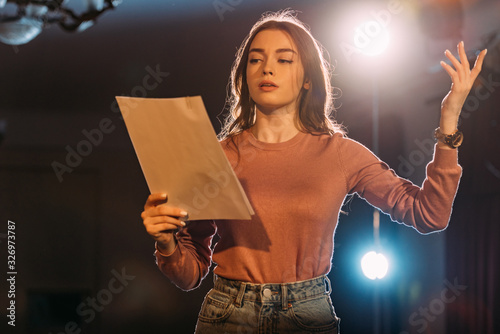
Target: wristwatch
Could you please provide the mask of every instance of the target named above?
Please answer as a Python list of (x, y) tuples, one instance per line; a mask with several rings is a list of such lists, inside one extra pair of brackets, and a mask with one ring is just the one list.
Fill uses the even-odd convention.
[(457, 129), (456, 131), (451, 134), (446, 135), (442, 133), (439, 127), (435, 130), (434, 134), (434, 138), (438, 141), (442, 142), (446, 144), (450, 147), (455, 148), (459, 147), (462, 143), (463, 139), (463, 133)]

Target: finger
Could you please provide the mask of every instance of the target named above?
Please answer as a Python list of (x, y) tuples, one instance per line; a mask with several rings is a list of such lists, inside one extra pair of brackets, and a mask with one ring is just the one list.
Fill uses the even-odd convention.
[(156, 217), (172, 217), (178, 220), (188, 220), (188, 213), (184, 210), (180, 208), (174, 207), (164, 204), (152, 207), (145, 210), (141, 213), (141, 217), (144, 221), (149, 218)]
[(458, 51), (460, 59), (461, 64), (463, 65), (464, 69), (470, 70), (470, 66), (465, 50), (464, 43), (462, 40), (457, 46)]
[(152, 216), (145, 219), (144, 220), (144, 225), (151, 225), (168, 223), (171, 224), (178, 226), (185, 226), (185, 222), (175, 217), (167, 216)]
[(458, 76), (457, 72), (453, 69), (453, 67), (443, 61), (441, 61), (440, 64), (443, 68), (449, 75), (451, 77), (452, 83), (454, 83), (458, 80)]
[(149, 195), (145, 205), (144, 208), (146, 210), (152, 207), (156, 206), (160, 204), (165, 203), (168, 201), (168, 197), (166, 193), (154, 193)]
[(476, 59), (474, 66), (471, 72), (472, 81), (476, 81), (475, 80), (478, 76), (482, 68), (482, 66), (485, 56), (487, 53), (487, 49), (482, 50)]
[(183, 226), (180, 226), (168, 223), (164, 223), (162, 224), (158, 224), (146, 226), (147, 233), (153, 236), (160, 234), (160, 233), (173, 232), (179, 229), (179, 228)]
[[(144, 224), (147, 230), (154, 230), (156, 231), (168, 229), (175, 229), (186, 226), (186, 223), (180, 220), (176, 219), (172, 217), (164, 216), (158, 216), (156, 217), (150, 217), (144, 220)], [(165, 228), (166, 225), (169, 228)]]
[(445, 53), (446, 57), (450, 60), (458, 75), (458, 78), (462, 78), (463, 76), (463, 69), (462, 65), (449, 50), (446, 50)]
[(163, 204), (157, 206), (154, 211), (159, 215), (171, 216), (176, 217), (180, 217), (184, 218), (188, 216), (188, 214), (184, 209), (170, 206), (170, 205)]

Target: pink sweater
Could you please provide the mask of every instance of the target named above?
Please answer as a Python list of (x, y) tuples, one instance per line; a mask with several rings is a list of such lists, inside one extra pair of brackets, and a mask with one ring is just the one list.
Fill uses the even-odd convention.
[[(334, 234), (341, 207), (347, 195), (355, 193), (391, 216), (392, 220), (411, 226), (423, 234), (444, 229), (448, 223), (462, 170), (457, 161), (457, 151), (435, 148), (434, 160), (427, 165), (427, 176), (421, 188), (398, 176), (361, 144), (338, 134), (331, 136), (300, 133), (288, 141), (280, 143), (267, 143), (258, 141), (248, 130), (234, 138), (240, 153), (239, 161), (234, 144), (227, 140), (222, 142), (222, 146), (255, 211), (251, 220), (227, 221), (194, 221), (176, 234), (178, 244), (173, 253), (167, 256), (155, 251), (158, 267), (174, 284), (185, 290), (196, 288), (207, 274), (212, 260), (217, 264), (214, 270), (216, 274), (225, 278), (255, 283), (279, 283), (305, 280), (329, 273), (333, 254)], [(215, 232), (221, 237), (212, 253), (210, 246)]]

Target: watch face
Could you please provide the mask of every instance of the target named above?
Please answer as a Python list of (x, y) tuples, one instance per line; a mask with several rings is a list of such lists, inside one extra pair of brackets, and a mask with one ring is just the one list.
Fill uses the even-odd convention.
[(462, 132), (458, 131), (453, 134), (454, 135), (446, 136), (446, 143), (450, 146), (454, 148), (459, 147), (461, 144), (463, 140), (463, 136)]

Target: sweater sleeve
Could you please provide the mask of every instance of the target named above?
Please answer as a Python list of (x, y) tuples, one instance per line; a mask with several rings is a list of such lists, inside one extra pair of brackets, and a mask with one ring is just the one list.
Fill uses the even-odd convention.
[(394, 171), (361, 144), (345, 138), (340, 148), (340, 158), (343, 165), (346, 179), (346, 185), (348, 193), (356, 193), (374, 206), (389, 214), (392, 220), (412, 227), (424, 234), (442, 230), (447, 227), (451, 214), (453, 202), (457, 191), (462, 170), (458, 163), (458, 155), (457, 150), (449, 150), (441, 149), (435, 144), (433, 160), (426, 166), (426, 177), (421, 187), (416, 186), (411, 182), (396, 175)]
[(212, 254), (211, 245), (212, 239), (216, 231), (216, 224), (212, 221), (190, 221), (188, 225), (176, 233), (177, 246), (171, 254), (161, 254), (157, 247), (155, 253), (157, 265), (163, 274), (167, 277), (177, 286), (181, 289), (186, 291), (194, 289), (198, 287), (203, 279), (208, 273), (211, 262)]

